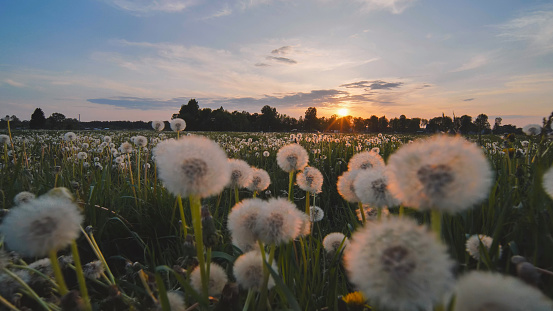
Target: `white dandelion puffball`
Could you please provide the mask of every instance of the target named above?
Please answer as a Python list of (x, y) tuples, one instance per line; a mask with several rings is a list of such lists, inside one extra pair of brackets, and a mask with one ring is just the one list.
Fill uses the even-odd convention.
[(158, 176), (162, 180), (164, 185), (171, 193), (185, 197), (193, 195), (205, 198), (220, 193), (228, 183), (231, 175), (230, 167), (225, 153), (219, 145), (206, 137), (191, 135), (178, 140), (167, 140), (159, 143), (154, 151), (156, 164), (159, 172)]
[[(221, 294), (223, 289), (227, 282), (228, 278), (226, 272), (220, 265), (211, 262), (210, 267), (210, 272), (208, 284), (208, 295), (213, 296), (217, 296)], [(190, 276), (190, 280), (192, 287), (199, 293), (203, 292), (202, 291), (201, 273), (198, 265), (192, 272)]]
[(72, 141), (76, 139), (77, 137), (78, 136), (74, 133), (72, 132), (68, 132), (64, 134), (64, 140), (67, 141)]
[(163, 121), (152, 121), (152, 128), (156, 131), (161, 132), (165, 127), (165, 122)]
[(258, 239), (267, 245), (272, 244), (278, 245), (289, 242), (299, 236), (302, 232), (303, 219), (301, 214), (304, 214), (297, 209), (294, 204), (283, 198), (273, 198), (266, 202), (266, 208), (260, 210), (256, 223), (255, 231), (258, 235)]
[(392, 195), (388, 189), (388, 179), (383, 170), (372, 170), (360, 170), (355, 180), (353, 185), (355, 193), (361, 202), (377, 208), (388, 207), (399, 205), (400, 202)]
[(457, 284), (455, 292), (456, 297), (454, 311), (490, 310), (513, 311), (525, 311), (529, 310), (538, 311), (549, 311), (553, 310), (553, 302), (543, 295), (538, 289), (533, 287), (514, 277), (489, 272), (473, 271), (461, 277)]
[(351, 170), (355, 170), (362, 169), (360, 170), (373, 169), (382, 169), (385, 165), (384, 161), (381, 156), (377, 152), (369, 151), (363, 151), (352, 156), (348, 163), (348, 170), (353, 171)]
[(345, 200), (349, 202), (354, 203), (360, 202), (360, 200), (357, 196), (355, 192), (354, 182), (360, 170), (356, 170), (352, 171), (345, 171), (342, 175), (338, 177), (337, 184), (337, 189), (339, 193)]
[(119, 152), (123, 154), (127, 154), (132, 152), (133, 150), (132, 144), (128, 142), (124, 142), (120, 145), (119, 150)]
[(266, 189), (267, 189), (271, 182), (269, 174), (265, 170), (258, 168), (253, 168), (252, 166), (252, 177), (251, 182), (245, 187), (247, 188), (251, 191), (255, 191), (260, 192)]
[(9, 136), (4, 134), (0, 135), (0, 145), (9, 144), (10, 144), (11, 141)]
[(487, 198), (493, 181), (493, 174), (489, 163), (481, 149), (476, 145), (459, 136), (453, 136), (438, 135), (428, 139), (420, 140), (404, 145), (391, 155), (388, 162), (387, 171), (389, 179), (388, 188), (392, 194), (407, 206), (422, 210), (437, 209), (450, 213), (458, 212), (471, 207)]
[(543, 176), (543, 187), (546, 193), (553, 199), (553, 166), (547, 170)]
[(35, 199), (36, 198), (35, 194), (31, 193), (31, 192), (24, 191), (19, 193), (14, 197), (14, 203), (15, 205), (19, 205), (30, 202), (30, 201)]
[(237, 159), (229, 159), (229, 164), (231, 171), (231, 176), (229, 186), (232, 187), (244, 188), (251, 183), (253, 177), (252, 173), (253, 173), (251, 168), (248, 163), (243, 160)]
[(256, 198), (251, 199), (244, 199), (233, 207), (228, 215), (227, 228), (231, 233), (232, 243), (245, 252), (249, 251), (257, 247), (257, 239), (258, 235), (256, 229), (258, 216), (266, 206), (266, 201)]
[(86, 152), (80, 152), (77, 154), (77, 158), (80, 160), (86, 160), (88, 156)]
[(186, 309), (185, 301), (183, 292), (177, 291), (167, 291), (167, 297), (169, 301), (170, 310), (173, 311), (185, 311)]
[[(233, 271), (237, 282), (241, 287), (248, 290), (251, 289), (258, 292), (263, 285), (263, 272), (264, 266), (263, 259), (259, 251), (250, 251), (238, 257), (234, 263)], [(268, 289), (274, 288), (275, 282), (272, 276), (269, 276)], [(274, 261), (271, 268), (276, 272), (278, 269)]]
[(349, 241), (343, 233), (338, 232), (334, 232), (325, 236), (322, 243), (324, 248), (326, 252), (332, 255), (336, 253), (338, 251), (340, 251), (344, 249), (349, 245)]
[(531, 136), (539, 135), (541, 132), (541, 126), (537, 124), (529, 124), (525, 126), (522, 129), (525, 134)]
[(10, 249), (27, 257), (42, 257), (47, 255), (49, 251), (56, 251), (65, 247), (80, 235), (80, 226), (83, 220), (82, 216), (77, 205), (67, 199), (48, 196), (41, 196), (41, 197), (11, 209), (0, 226), (0, 231), (4, 236), (4, 241)]
[[(473, 235), (467, 239), (466, 244), (466, 250), (470, 256), (477, 260), (480, 260), (481, 254), (484, 250), (481, 248), (480, 243), (482, 243), (482, 246), (485, 247), (485, 251), (489, 252), (493, 242), (493, 240), (490, 236), (479, 234), (481, 235)], [(499, 257), (501, 257), (502, 252), (500, 244), (499, 247)]]
[(134, 142), (137, 146), (142, 147), (143, 147), (147, 146), (148, 142), (148, 139), (145, 137), (140, 135), (135, 137)]
[(178, 132), (183, 131), (186, 127), (186, 123), (183, 119), (179, 118), (175, 118), (170, 121), (170, 125), (171, 129), (175, 132)]
[(309, 211), (310, 215), (310, 221), (313, 222), (317, 222), (321, 221), (324, 217), (324, 212), (320, 207), (316, 206), (311, 206)]
[(350, 245), (345, 249), (344, 258), (348, 279), (376, 306), (391, 310), (431, 310), (432, 306), (440, 302), (453, 286), (452, 262), (448, 255), (447, 250), (425, 226), (420, 226), (410, 219), (395, 217), (372, 223), (354, 233)]
[(311, 193), (320, 193), (322, 190), (323, 180), (323, 176), (321, 172), (316, 168), (307, 166), (297, 175), (296, 180), (297, 184), (302, 190), (307, 191)]
[(83, 266), (83, 273), (86, 278), (93, 279), (98, 279), (101, 277), (105, 270), (105, 266), (103, 264), (100, 260), (96, 260), (88, 263)]
[(298, 170), (302, 170), (308, 163), (309, 157), (307, 152), (301, 145), (294, 143), (281, 147), (277, 153), (277, 163), (281, 169), (287, 172)]

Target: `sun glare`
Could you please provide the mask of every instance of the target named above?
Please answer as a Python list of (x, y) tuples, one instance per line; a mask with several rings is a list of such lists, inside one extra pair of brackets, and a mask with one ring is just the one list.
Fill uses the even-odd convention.
[(344, 108), (342, 108), (337, 111), (339, 112), (337, 112), (340, 117), (344, 117), (348, 115), (348, 109)]

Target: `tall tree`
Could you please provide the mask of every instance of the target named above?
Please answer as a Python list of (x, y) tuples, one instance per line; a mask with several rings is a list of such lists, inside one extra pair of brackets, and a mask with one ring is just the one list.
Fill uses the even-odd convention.
[(50, 129), (61, 129), (63, 128), (63, 124), (66, 119), (66, 116), (60, 113), (55, 112), (47, 119), (49, 126)]
[(484, 133), (490, 130), (490, 124), (488, 120), (488, 116), (485, 114), (479, 114), (474, 122), (477, 129), (480, 134)]
[(40, 129), (45, 128), (46, 119), (44, 113), (41, 108), (36, 108), (32, 115), (30, 120), (29, 127), (32, 129)]
[(317, 109), (314, 107), (309, 107), (305, 112), (304, 122), (305, 128), (305, 130), (310, 131), (315, 131), (319, 129), (319, 121), (317, 117)]
[(187, 125), (187, 130), (197, 130), (200, 122), (199, 117), (199, 106), (198, 102), (194, 99), (190, 99), (186, 105), (182, 105), (180, 110), (178, 114), (174, 114), (172, 118), (180, 118), (186, 121)]

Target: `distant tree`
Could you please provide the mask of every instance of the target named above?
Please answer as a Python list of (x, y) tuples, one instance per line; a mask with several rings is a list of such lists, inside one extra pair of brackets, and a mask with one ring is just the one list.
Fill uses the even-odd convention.
[(369, 131), (375, 133), (373, 132), (378, 132), (378, 120), (379, 120), (377, 116), (376, 115), (372, 115), (368, 120), (369, 120), (368, 123)]
[(187, 125), (186, 130), (198, 130), (199, 124), (200, 123), (199, 114), (200, 111), (198, 102), (194, 99), (190, 99), (186, 105), (182, 105), (180, 110), (178, 114), (173, 114), (173, 118), (180, 118), (186, 121)]
[(488, 120), (488, 116), (485, 114), (479, 114), (474, 122), (479, 134), (483, 134), (490, 131), (490, 124)]
[(319, 130), (319, 121), (317, 117), (317, 109), (314, 107), (309, 107), (305, 112), (305, 116), (303, 120), (305, 130), (308, 131), (315, 131)]
[(419, 131), (420, 131), (421, 119), (422, 118), (412, 118), (408, 123), (407, 132), (411, 133), (415, 133)]
[(63, 128), (63, 124), (66, 119), (65, 115), (64, 114), (55, 112), (47, 119), (48, 127), (51, 129), (61, 129)]
[(32, 129), (40, 129), (45, 128), (46, 120), (44, 113), (41, 108), (36, 108), (32, 115), (29, 123), (29, 127)]
[(357, 118), (353, 118), (353, 127), (355, 132), (366, 132), (367, 130), (367, 120), (369, 119), (364, 119), (360, 117), (355, 117)]
[(388, 130), (388, 126), (389, 122), (387, 118), (384, 116), (383, 116), (378, 119), (378, 131), (381, 132), (386, 132)]
[(502, 118), (500, 117), (496, 117), (495, 120), (494, 127), (493, 125), (493, 130), (492, 130), (494, 134), (499, 134), (500, 129), (501, 131), (501, 126)]
[(459, 118), (460, 120), (460, 127), (459, 129), (462, 134), (469, 134), (470, 132), (474, 132), (475, 130), (474, 124), (472, 122), (472, 117), (468, 115), (464, 115)]
[(276, 109), (268, 105), (265, 105), (261, 110), (261, 114), (260, 118), (263, 123), (262, 124), (262, 130), (265, 131), (277, 131), (279, 130), (278, 125), (278, 113)]

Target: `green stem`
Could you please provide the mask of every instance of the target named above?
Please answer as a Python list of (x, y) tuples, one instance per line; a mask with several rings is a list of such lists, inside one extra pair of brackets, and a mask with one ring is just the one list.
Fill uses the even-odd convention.
[(400, 205), (399, 210), (399, 216), (400, 218), (404, 216), (405, 208), (403, 205)]
[(358, 207), (361, 215), (363, 226), (366, 222), (365, 210), (364, 210), (362, 202), (358, 202)]
[(18, 276), (17, 275), (6, 268), (3, 268), (3, 272), (11, 277), (19, 283), (35, 301), (36, 301), (46, 310), (50, 310), (50, 308), (34, 290)]
[[(267, 285), (268, 287), (269, 273), (269, 269), (264, 263), (263, 268), (264, 276), (260, 294), (258, 310), (262, 311), (265, 310), (268, 304), (268, 290)], [(265, 251), (263, 243), (260, 241), (258, 241), (263, 261), (263, 262), (267, 261), (269, 268), (272, 264), (274, 257), (276, 246), (275, 244), (271, 244), (270, 248), (269, 259), (267, 260)]]
[(57, 256), (57, 252), (56, 250), (52, 250), (49, 252), (49, 256), (56, 281), (58, 283), (59, 291), (60, 295), (64, 295), (68, 293), (67, 285), (66, 284), (60, 267), (58, 261)]
[(77, 276), (77, 281), (78, 281), (81, 294), (84, 304), (84, 310), (91, 311), (92, 309), (86, 285), (86, 281), (84, 275), (76, 242), (74, 239), (71, 244), (71, 249), (75, 265), (75, 269)]
[(6, 306), (9, 310), (16, 311), (20, 311), (20, 309), (19, 309), (12, 304), (10, 302), (0, 295), (0, 302)]
[(239, 197), (239, 191), (238, 186), (235, 186), (234, 189), (235, 200), (235, 204), (238, 204), (240, 200)]
[(292, 201), (292, 189), (294, 174), (294, 170), (291, 170), (289, 174), (289, 182), (288, 197), (288, 201)]
[(306, 205), (305, 212), (308, 217), (310, 217), (310, 193), (308, 190), (306, 193)]
[(254, 291), (251, 289), (249, 289), (248, 292), (248, 294), (242, 311), (247, 311), (251, 302), (252, 299), (254, 295)]
[(90, 235), (88, 235), (81, 227), (81, 231), (82, 231), (85, 237), (93, 249), (95, 253), (99, 260), (101, 260), (108, 274), (110, 279), (110, 283), (115, 286), (116, 282), (114, 276), (109, 267), (106, 260), (97, 243), (91, 231)]
[(184, 236), (185, 240), (188, 234), (186, 221), (184, 211), (181, 195), (178, 195), (177, 200), (179, 207), (179, 208), (183, 229)]
[(196, 244), (197, 255), (202, 283), (202, 290), (203, 298), (207, 300), (208, 294), (208, 287), (209, 279), (207, 278), (205, 262), (204, 253), (204, 249), (202, 229), (201, 212), (201, 206), (200, 197), (194, 195), (190, 195), (189, 198), (192, 215), (192, 220)]
[(441, 238), (441, 227), (442, 215), (440, 211), (438, 210), (432, 209), (431, 212), (431, 223), (432, 229), (435, 233), (440, 240)]

